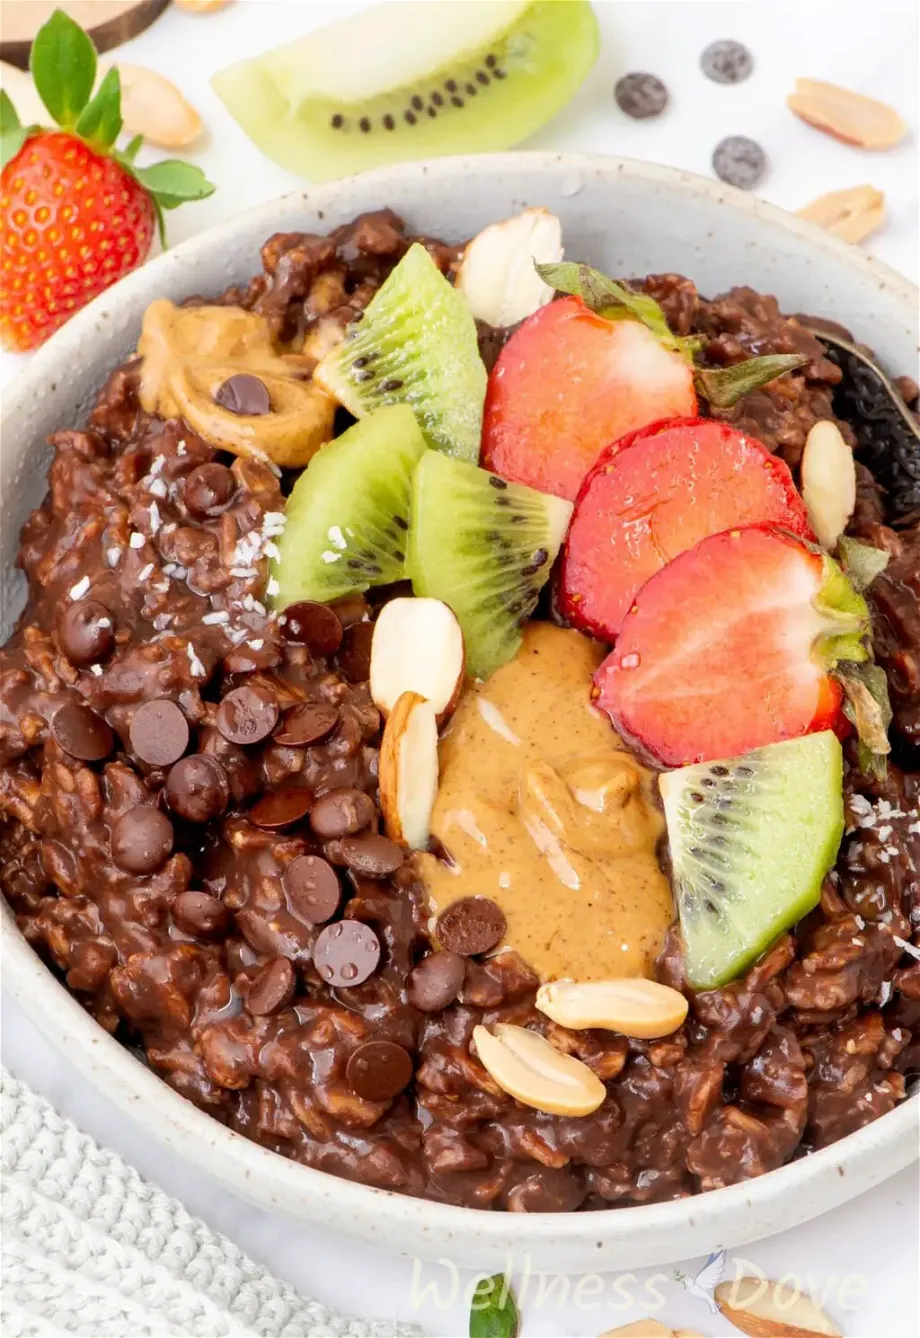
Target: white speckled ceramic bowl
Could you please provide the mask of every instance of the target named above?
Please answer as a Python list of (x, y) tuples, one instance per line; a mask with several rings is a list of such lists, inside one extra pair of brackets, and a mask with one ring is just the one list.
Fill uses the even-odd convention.
[[(851, 326), (893, 370), (909, 372), (916, 363), (918, 294), (915, 286), (863, 253), (756, 199), (684, 172), (606, 157), (520, 153), (404, 165), (293, 194), (250, 211), (174, 249), (116, 285), (51, 339), (4, 394), (2, 417), (3, 593), (8, 622), (21, 602), (13, 567), (19, 526), (44, 494), (48, 432), (79, 421), (93, 392), (136, 339), (143, 309), (154, 297), (216, 292), (258, 270), (258, 246), (272, 231), (301, 229), (325, 231), (363, 210), (390, 204), (417, 230), (456, 241), (528, 204), (543, 204), (563, 219), (567, 253), (617, 274), (675, 270), (691, 276), (705, 294), (742, 282), (776, 295), (786, 310), (814, 312)], [(107, 1096), (150, 1133), (254, 1203), (326, 1224), (343, 1235), (428, 1258), (450, 1256), (459, 1265), (495, 1270), (507, 1250), (529, 1253), (534, 1270), (575, 1270), (660, 1264), (724, 1245), (737, 1246), (812, 1218), (906, 1168), (918, 1152), (916, 1099), (833, 1146), (756, 1180), (682, 1201), (580, 1214), (520, 1216), (448, 1207), (353, 1184), (290, 1162), (230, 1132), (172, 1091), (100, 1029), (51, 975), (19, 935), (4, 905), (3, 980), (51, 1040), (74, 1058)]]

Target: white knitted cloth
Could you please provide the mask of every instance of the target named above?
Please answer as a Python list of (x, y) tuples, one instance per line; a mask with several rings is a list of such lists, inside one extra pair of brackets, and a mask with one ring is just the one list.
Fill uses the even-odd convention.
[(348, 1319), (302, 1296), (257, 1265), (229, 1241), (193, 1217), (176, 1201), (145, 1181), (116, 1154), (98, 1146), (4, 1068), (0, 1072), (2, 1151), (0, 1333), (6, 1338), (75, 1334), (93, 1338), (144, 1338), (148, 1335), (202, 1338), (381, 1338), (414, 1330)]

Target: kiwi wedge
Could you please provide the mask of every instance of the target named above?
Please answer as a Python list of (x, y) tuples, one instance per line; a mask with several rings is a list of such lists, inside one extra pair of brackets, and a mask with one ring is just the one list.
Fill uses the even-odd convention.
[(463, 630), (469, 673), (483, 680), (513, 656), (522, 644), (521, 629), (537, 602), (567, 529), (572, 510), (572, 503), (501, 479), (487, 471), (434, 452), (425, 453), (413, 477), (407, 570), (417, 595), (440, 599), (452, 608)]
[(385, 407), (359, 422), (314, 455), (298, 479), (286, 504), (284, 532), (278, 541), (278, 557), (274, 560), (269, 588), (276, 609), (301, 600), (324, 602), (404, 578), (411, 476), (427, 445), (408, 406)]
[(661, 775), (660, 781), (689, 982), (695, 989), (715, 989), (745, 971), (776, 937), (818, 904), (822, 880), (833, 865), (844, 828), (841, 744), (832, 732), (826, 731), (764, 747), (733, 759), (697, 764)]
[(430, 2), (383, 4), (223, 70), (212, 79), (213, 88), (243, 129), (270, 158), (310, 180), (332, 179), (391, 162), (442, 155), (505, 149), (532, 134), (567, 103), (591, 67), (599, 49), (597, 21), (587, 0), (480, 0), (447, 4)]
[(479, 353), (475, 322), (463, 296), (443, 277), (425, 247), (415, 242), (389, 276), (358, 320), (348, 328), (344, 341), (331, 350), (314, 370), (313, 379), (359, 419), (383, 405), (402, 403), (412, 406), (429, 446), (472, 462), (478, 461), (487, 374)]

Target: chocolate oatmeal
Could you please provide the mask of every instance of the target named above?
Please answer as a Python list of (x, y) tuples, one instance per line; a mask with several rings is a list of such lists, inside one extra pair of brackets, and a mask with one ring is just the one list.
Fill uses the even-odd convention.
[[(563, 971), (564, 940), (540, 955), (519, 885), (470, 883), (450, 894), (451, 844), (435, 823), (430, 853), (418, 855), (387, 833), (377, 789), (383, 719), (368, 685), (374, 620), (392, 588), (276, 607), (274, 575), (294, 475), (346, 421), (311, 374), (362, 314), (411, 245), (401, 219), (382, 209), (328, 235), (276, 234), (262, 248), (263, 271), (243, 288), (156, 311), (137, 356), (113, 371), (83, 426), (55, 432), (47, 498), (23, 526), (20, 558), (29, 602), (2, 654), (2, 889), (27, 940), (96, 1020), (173, 1088), (231, 1129), (301, 1163), (374, 1186), (471, 1207), (554, 1213), (662, 1201), (742, 1181), (837, 1140), (894, 1108), (920, 1064), (920, 518), (901, 514), (864, 466), (849, 533), (890, 557), (868, 591), (875, 655), (891, 686), (891, 750), (884, 772), (861, 770), (853, 733), (844, 743), (845, 834), (814, 909), (781, 933), (742, 976), (716, 989), (690, 988), (681, 933), (667, 898), (668, 863), (646, 754), (613, 753), (614, 777), (580, 779), (576, 788), (625, 785), (616, 802), (651, 805), (637, 817), (649, 848), (596, 850), (599, 824), (585, 823), (582, 853), (600, 884), (655, 895), (654, 915), (626, 943), (631, 969), (687, 996), (690, 1012), (675, 1032), (649, 1040), (598, 1027), (563, 1028), (534, 1005), (539, 984)], [(842, 373), (816, 335), (748, 287), (705, 300), (688, 279), (666, 274), (644, 280), (676, 336), (699, 335), (704, 366), (734, 366), (757, 354), (802, 354), (802, 366), (710, 415), (753, 437), (797, 472), (811, 427), (834, 416)], [(473, 1030), (505, 1024), (538, 1033), (601, 1080), (602, 1104), (578, 1117), (534, 1108), (503, 1089), (477, 1056)], [(201, 328), (218, 305), (223, 342), (209, 353), (176, 329)], [(549, 739), (531, 720), (535, 804), (540, 804)], [(463, 250), (422, 239), (438, 270), (452, 278)], [(507, 334), (480, 327), (491, 364)], [(472, 772), (450, 783), (469, 791)]]

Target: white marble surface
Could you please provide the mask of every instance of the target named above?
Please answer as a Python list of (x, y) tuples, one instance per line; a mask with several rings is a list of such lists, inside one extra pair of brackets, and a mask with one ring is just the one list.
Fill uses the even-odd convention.
[[(793, 210), (823, 191), (869, 181), (887, 192), (891, 221), (870, 245), (874, 253), (913, 278), (919, 274), (916, 65), (919, 15), (913, 0), (652, 0), (619, 4), (605, 0), (597, 6), (605, 39), (598, 66), (572, 105), (532, 141), (532, 147), (615, 152), (707, 172), (711, 148), (726, 133), (749, 133), (767, 148), (772, 166), (761, 190), (766, 197)], [(60, 1109), (272, 1269), (323, 1301), (367, 1316), (414, 1319), (430, 1334), (461, 1335), (468, 1331), (462, 1277), (453, 1300), (448, 1270), (339, 1242), (324, 1230), (267, 1214), (242, 1202), (179, 1159), (146, 1142), (39, 1034), (15, 1004), (4, 1000), (1, 1049), (5, 1064), (52, 1099)], [(196, 157), (220, 188), (210, 200), (170, 216), (170, 236), (175, 242), (248, 205), (296, 186), (293, 176), (262, 158), (227, 116), (207, 85), (209, 74), (232, 60), (364, 6), (354, 0), (240, 0), (216, 16), (196, 19), (172, 10), (124, 51), (124, 57), (162, 69), (185, 90), (205, 118), (211, 134)], [(916, 1268), (920, 1231), (916, 1174), (909, 1174), (878, 1188), (830, 1216), (739, 1252), (771, 1277), (792, 1274), (824, 1303), (848, 1338), (915, 1338), (920, 1329)], [(685, 1293), (665, 1269), (618, 1276), (615, 1258), (595, 1261), (604, 1278), (558, 1280), (548, 1298), (531, 1279), (523, 1303), (523, 1337), (593, 1335), (648, 1313), (713, 1336), (735, 1331)], [(832, 79), (895, 103), (912, 125), (911, 141), (884, 156), (861, 153), (817, 134), (787, 113), (782, 100), (800, 75)], [(632, 69), (649, 69), (664, 78), (672, 92), (672, 109), (658, 121), (635, 123), (618, 114), (609, 94), (617, 76)], [(745, 85), (723, 89), (704, 80), (697, 69), (698, 54), (711, 39), (744, 39), (755, 53), (756, 73)], [(14, 375), (20, 360), (3, 355), (0, 382)], [(751, 1270), (729, 1251), (729, 1269)], [(519, 1276), (527, 1261), (513, 1260)]]

